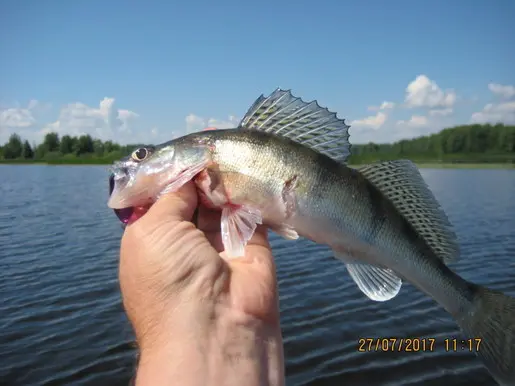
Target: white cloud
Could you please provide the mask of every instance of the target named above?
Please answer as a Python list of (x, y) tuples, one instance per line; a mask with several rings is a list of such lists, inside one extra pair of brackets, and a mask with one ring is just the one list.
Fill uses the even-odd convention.
[(23, 139), (31, 139), (34, 132), (33, 128), (37, 125), (37, 121), (36, 117), (37, 113), (45, 109), (49, 105), (42, 104), (36, 100), (30, 100), (27, 105), (27, 107), (10, 107), (0, 108), (0, 145), (6, 142), (11, 134), (16, 133), (20, 135), (24, 134), (28, 134), (28, 136), (22, 136)]
[(383, 110), (392, 109), (395, 107), (395, 103), (394, 102), (384, 101), (379, 107), (377, 106), (369, 106), (368, 109), (370, 111), (374, 111)]
[(503, 98), (508, 99), (514, 96), (515, 96), (515, 87), (511, 85), (504, 85), (493, 83), (489, 83), (488, 86), (489, 90), (493, 93)]
[(186, 129), (187, 133), (189, 133), (199, 131), (206, 127), (205, 119), (200, 117), (193, 114), (189, 114), (185, 119), (186, 123)]
[[(25, 106), (0, 106), (0, 143), (4, 143), (12, 132), (16, 132), (29, 141), (39, 143), (47, 132), (54, 131), (61, 135), (74, 135), (89, 134), (93, 137), (105, 140), (109, 139), (122, 144), (131, 143), (159, 143), (174, 137), (170, 130), (163, 132), (152, 126), (145, 127), (141, 124), (139, 115), (133, 111), (117, 108), (115, 99), (106, 97), (93, 106), (78, 102), (66, 104), (58, 112), (58, 117), (54, 121), (42, 120), (47, 114), (39, 114), (49, 109), (49, 105), (36, 100), (29, 100)], [(377, 142), (389, 142), (429, 134), (457, 124), (454, 113), (461, 114), (456, 108), (457, 94), (452, 90), (442, 90), (435, 81), (422, 74), (418, 76), (406, 86), (404, 101), (384, 101), (376, 106), (368, 106), (371, 115), (351, 121), (351, 139), (352, 143)], [(494, 96), (498, 96), (497, 102), (487, 104), (483, 109), (472, 114), (473, 110), (469, 110), (464, 117), (471, 116), (470, 121), (480, 123), (498, 123), (515, 124), (515, 101), (509, 98), (515, 97), (515, 86), (491, 83), (487, 86)], [(200, 131), (208, 127), (215, 127), (219, 129), (233, 128), (238, 125), (240, 119), (231, 115), (224, 119), (202, 117), (192, 113), (185, 117), (185, 124), (177, 123), (175, 133), (179, 135)], [(407, 120), (397, 120), (398, 107), (414, 108), (413, 115)], [(468, 107), (460, 103), (460, 110)], [(463, 103), (466, 97), (460, 99)]]
[(515, 100), (510, 102), (505, 102), (497, 104), (488, 104), (484, 107), (482, 111), (473, 113), (471, 117), (471, 121), (475, 123), (494, 123), (515, 124)]
[[(47, 109), (48, 105), (35, 100), (28, 101), (28, 107), (11, 107), (0, 110), (0, 143), (5, 143), (10, 135), (15, 132), (31, 142), (40, 143), (43, 139), (44, 135), (50, 132), (56, 132), (61, 136), (68, 135), (77, 136), (88, 134), (95, 138), (103, 140), (112, 140), (120, 144), (135, 143), (158, 143), (177, 136), (169, 130), (162, 132), (156, 127), (146, 129), (142, 127), (139, 114), (133, 111), (117, 108), (115, 98), (104, 97), (95, 108), (81, 102), (75, 102), (67, 104), (60, 109), (58, 117), (55, 121), (47, 123), (39, 122), (33, 112)], [(191, 114), (186, 117), (186, 132), (198, 131), (208, 127), (215, 127), (219, 129), (234, 128), (239, 124), (239, 118), (230, 115), (226, 120), (214, 118), (204, 118)], [(184, 133), (184, 127), (178, 127), (176, 132), (179, 136)]]
[(235, 116), (230, 116), (229, 115), (228, 120), (219, 120), (214, 118), (210, 118), (208, 121), (208, 127), (214, 127), (218, 129), (228, 129), (237, 127), (239, 123), (240, 119)]
[(200, 131), (208, 127), (214, 127), (218, 129), (223, 129), (234, 128), (238, 126), (239, 120), (236, 116), (229, 115), (228, 120), (219, 120), (215, 118), (203, 118), (194, 114), (190, 114), (185, 118), (186, 124), (186, 129), (187, 133), (190, 133)]
[(28, 103), (26, 108), (18, 107), (11, 107), (0, 109), (0, 131), (4, 130), (6, 131), (10, 129), (23, 129), (33, 127), (36, 123), (36, 117), (34, 116), (38, 111), (46, 109), (49, 105), (43, 104), (36, 100), (32, 99)]
[(387, 119), (387, 115), (386, 114), (382, 112), (378, 112), (376, 115), (367, 117), (359, 120), (355, 120), (350, 122), (351, 127), (365, 127), (375, 129), (379, 129), (385, 123)]
[(76, 136), (88, 134), (95, 138), (106, 140), (113, 140), (120, 143), (137, 142), (144, 142), (145, 138), (141, 136), (141, 132), (135, 132), (135, 128), (139, 115), (132, 111), (123, 109), (117, 109), (114, 98), (105, 97), (100, 103), (98, 107), (91, 107), (83, 103), (77, 102), (68, 104), (61, 109), (58, 119), (54, 122), (46, 125), (41, 132), (43, 134), (50, 132), (56, 132), (60, 135), (69, 135)]
[[(442, 90), (435, 81), (422, 74), (417, 77), (407, 85), (404, 103), (385, 101), (380, 106), (368, 106), (369, 111), (378, 111), (376, 115), (357, 120), (351, 122), (351, 135), (354, 143), (363, 143), (371, 141), (379, 143), (396, 141), (405, 138), (411, 138), (436, 132), (453, 124), (452, 116), (457, 98), (456, 93), (452, 90)], [(398, 120), (388, 119), (390, 115), (394, 116), (394, 110), (398, 105), (409, 108), (417, 108), (426, 110), (426, 114), (414, 114), (407, 120)]]
[(401, 120), (397, 121), (397, 125), (403, 126), (403, 125), (411, 127), (416, 127), (427, 126), (428, 124), (428, 119), (426, 116), (414, 115), (407, 121)]
[[(473, 123), (494, 123), (515, 124), (515, 101), (507, 101), (505, 100), (498, 103), (489, 103), (485, 105), (481, 111), (475, 112), (472, 115), (470, 121)], [(493, 94), (503, 99), (509, 99), (515, 96), (515, 87), (511, 85), (503, 85), (496, 83), (489, 83), (488, 88)]]
[(446, 108), (444, 109), (438, 109), (430, 110), (429, 113), (432, 116), (447, 116), (453, 113), (453, 109), (451, 108)]
[(444, 91), (437, 85), (435, 81), (431, 80), (425, 75), (419, 75), (407, 86), (406, 91), (405, 103), (409, 108), (418, 107), (423, 107), (432, 108), (441, 107), (445, 108), (452, 107), (456, 100), (456, 95), (453, 90)]
[(380, 107), (381, 110), (386, 109), (391, 109), (395, 107), (395, 103), (386, 101), (382, 103)]
[(9, 108), (0, 112), (0, 130), (5, 129), (10, 129), (25, 128), (33, 126), (36, 122), (36, 121), (30, 110), (26, 108)]

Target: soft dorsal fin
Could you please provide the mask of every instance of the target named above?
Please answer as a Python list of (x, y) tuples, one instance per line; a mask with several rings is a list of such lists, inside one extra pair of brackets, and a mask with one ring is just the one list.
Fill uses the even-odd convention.
[(415, 164), (408, 160), (397, 160), (376, 163), (362, 167), (358, 169), (369, 181), (382, 191), (385, 196), (390, 199), (397, 209), (412, 225), (419, 235), (423, 238), (434, 253), (446, 263), (457, 260), (459, 253), (459, 246), (457, 238), (445, 213), (424, 180)]
[(350, 154), (350, 147), (348, 130), (350, 126), (345, 124), (345, 119), (339, 119), (335, 113), (319, 106), (316, 100), (308, 103), (299, 98), (292, 95), (290, 90), (277, 89), (267, 97), (260, 96), (249, 109), (239, 124), (239, 128), (246, 130), (258, 130), (283, 136), (314, 149), (340, 162), (345, 163)]

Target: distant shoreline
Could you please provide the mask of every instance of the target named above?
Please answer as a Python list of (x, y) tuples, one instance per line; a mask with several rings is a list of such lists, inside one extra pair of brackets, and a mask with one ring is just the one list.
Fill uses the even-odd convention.
[(515, 169), (515, 164), (511, 163), (419, 163), (415, 162), (419, 168), (444, 169)]
[[(354, 166), (369, 164), (381, 160), (410, 159), (421, 168), (452, 169), (515, 169), (515, 125), (509, 126), (500, 123), (495, 125), (487, 124), (476, 124), (451, 127), (430, 135), (401, 140), (391, 143), (369, 143), (353, 144), (348, 164)], [(0, 164), (36, 164), (59, 165), (108, 165), (124, 157), (130, 156), (135, 149), (149, 145), (133, 144), (121, 145), (109, 140), (105, 141), (86, 135), (72, 137), (68, 135), (60, 136), (55, 131), (45, 134), (43, 142), (38, 145), (32, 145), (14, 132), (5, 144), (0, 146)]]
[[(515, 163), (464, 163), (428, 162), (418, 162), (414, 161), (417, 166), (422, 169), (515, 169)], [(100, 160), (77, 160), (77, 162), (68, 162), (52, 161), (48, 162), (44, 161), (7, 160), (0, 160), (0, 165), (36, 165), (59, 166), (102, 166), (100, 165), (108, 166), (112, 164), (112, 162), (103, 162)], [(355, 168), (366, 164), (364, 163), (353, 164), (352, 163), (347, 165)], [(369, 163), (378, 162), (376, 161), (372, 161)]]

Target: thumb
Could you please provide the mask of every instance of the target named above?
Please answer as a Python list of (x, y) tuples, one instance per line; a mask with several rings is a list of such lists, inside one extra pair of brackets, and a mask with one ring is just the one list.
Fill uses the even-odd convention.
[(192, 181), (190, 181), (182, 186), (178, 191), (165, 194), (158, 199), (156, 203), (154, 203), (146, 214), (147, 218), (151, 217), (162, 220), (182, 222), (180, 221), (190, 221), (192, 218), (198, 202), (197, 192), (195, 185)]

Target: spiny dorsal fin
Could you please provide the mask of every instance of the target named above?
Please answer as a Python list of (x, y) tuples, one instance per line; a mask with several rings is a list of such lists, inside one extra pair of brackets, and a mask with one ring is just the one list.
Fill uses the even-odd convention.
[(345, 162), (350, 154), (350, 147), (348, 130), (350, 126), (345, 124), (345, 120), (337, 118), (336, 113), (331, 112), (326, 108), (319, 106), (316, 100), (308, 103), (299, 98), (292, 95), (290, 90), (277, 89), (267, 97), (261, 95), (253, 104), (240, 122), (239, 127), (246, 130), (257, 130), (268, 132), (287, 137), (297, 142), (312, 148), (340, 162)]
[(457, 238), (445, 213), (424, 180), (415, 164), (408, 160), (397, 160), (372, 164), (359, 168), (360, 172), (372, 183), (383, 192), (386, 197), (390, 199), (397, 209), (412, 225), (417, 232), (426, 242), (437, 256), (447, 263), (457, 260), (459, 253), (459, 246)]

